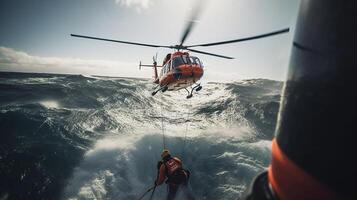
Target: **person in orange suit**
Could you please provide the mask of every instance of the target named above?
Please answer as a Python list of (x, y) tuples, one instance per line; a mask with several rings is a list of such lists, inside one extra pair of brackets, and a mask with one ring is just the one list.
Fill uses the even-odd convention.
[(169, 150), (165, 149), (161, 152), (161, 156), (162, 160), (158, 162), (158, 176), (155, 182), (155, 185), (158, 186), (164, 183), (165, 182), (168, 186), (168, 194), (166, 199), (169, 200), (174, 200), (179, 190), (179, 189), (183, 191), (184, 194), (188, 200), (194, 200), (194, 196), (192, 194), (189, 190), (188, 185), (188, 181), (190, 176), (190, 172), (187, 170), (183, 169), (182, 165), (182, 161), (179, 158), (171, 156)]

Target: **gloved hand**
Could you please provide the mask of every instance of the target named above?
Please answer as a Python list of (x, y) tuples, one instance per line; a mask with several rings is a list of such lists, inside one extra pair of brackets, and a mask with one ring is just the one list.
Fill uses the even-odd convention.
[(158, 160), (157, 166), (157, 170), (159, 170), (161, 166), (163, 163), (164, 162), (160, 160), (159, 162)]

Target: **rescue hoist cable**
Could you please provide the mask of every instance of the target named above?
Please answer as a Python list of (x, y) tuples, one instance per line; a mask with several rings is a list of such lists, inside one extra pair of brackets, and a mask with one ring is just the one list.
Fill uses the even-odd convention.
[(182, 158), (186, 157), (184, 156), (185, 154), (185, 150), (187, 138), (188, 129), (189, 123), (188, 124), (189, 120), (189, 113), (191, 104), (189, 102), (186, 113), (186, 117), (185, 121), (186, 127), (184, 134), (183, 148), (182, 151)]
[(163, 102), (162, 94), (161, 96), (161, 101), (160, 105), (161, 115), (161, 125), (162, 133), (163, 145), (163, 149), (166, 149), (165, 132), (164, 125), (163, 117), (164, 119), (162, 106)]

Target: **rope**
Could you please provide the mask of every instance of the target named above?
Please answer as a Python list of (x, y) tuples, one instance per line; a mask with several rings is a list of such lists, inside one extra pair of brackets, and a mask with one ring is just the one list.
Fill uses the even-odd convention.
[(163, 103), (162, 99), (163, 99), (161, 94), (161, 101), (160, 105), (161, 115), (161, 125), (162, 133), (163, 145), (163, 149), (166, 149), (165, 132), (163, 118), (164, 118), (163, 116), (162, 101)]
[(149, 200), (152, 200), (153, 197), (156, 189), (156, 184), (153, 189), (150, 197)]
[(184, 156), (185, 152), (186, 143), (187, 139), (188, 127), (189, 123), (188, 123), (190, 104), (188, 104), (187, 112), (185, 113), (187, 113), (185, 121), (186, 125), (186, 129), (184, 135), (183, 147), (182, 152), (182, 158), (186, 157)]
[(139, 200), (143, 199), (150, 191), (155, 190), (156, 186), (157, 185), (153, 186), (152, 186), (145, 191), (138, 199)]

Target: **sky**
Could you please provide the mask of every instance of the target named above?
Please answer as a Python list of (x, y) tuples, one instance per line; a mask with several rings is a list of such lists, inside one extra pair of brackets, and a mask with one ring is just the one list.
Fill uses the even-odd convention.
[[(181, 35), (195, 4), (194, 0), (50, 0), (0, 0), (0, 71), (8, 71), (75, 74), (151, 78), (153, 74), (151, 69), (138, 69), (139, 60), (148, 65), (152, 63), (152, 56), (158, 53), (159, 64), (164, 56), (172, 51), (171, 49), (145, 47), (76, 38), (70, 36), (71, 33), (121, 40), (162, 45), (174, 45), (180, 42)], [(290, 53), (299, 0), (202, 0), (202, 10), (195, 26), (185, 43), (187, 45), (224, 41), (262, 34), (290, 27), (289, 33), (252, 41), (209, 47), (199, 47), (195, 49), (233, 57), (236, 59), (231, 60), (194, 53), (192, 55), (199, 56), (205, 67), (205, 80), (212, 81), (231, 81), (252, 78), (265, 78), (277, 80), (285, 80)]]

